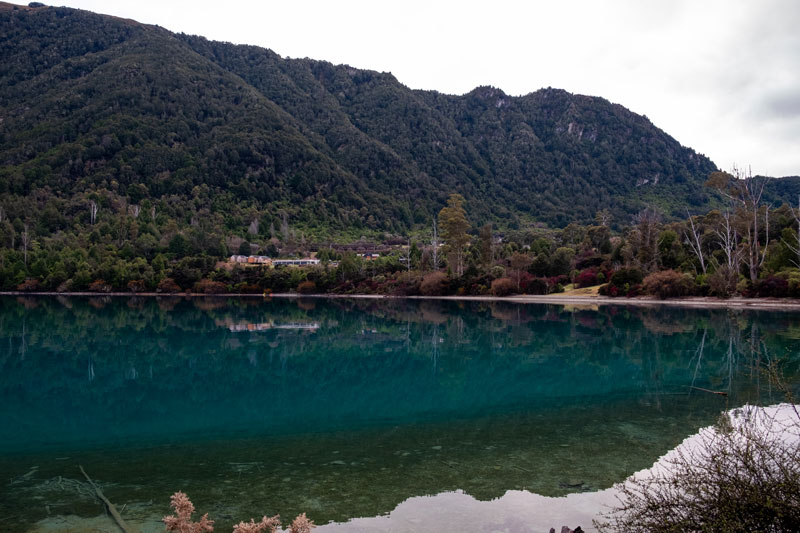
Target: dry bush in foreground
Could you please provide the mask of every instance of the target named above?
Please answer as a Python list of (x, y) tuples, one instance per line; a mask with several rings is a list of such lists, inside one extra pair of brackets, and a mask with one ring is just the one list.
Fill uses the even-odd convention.
[(716, 427), (705, 430), (693, 441), (676, 449), (664, 464), (658, 464), (651, 470), (628, 480), (620, 489), (619, 504), (606, 518), (607, 522), (594, 524), (603, 532), (766, 532), (800, 532), (800, 418), (792, 406), (783, 403), (782, 408), (791, 412), (791, 416), (768, 415), (766, 410), (749, 406), (723, 415)]
[[(172, 495), (170, 505), (175, 510), (175, 515), (164, 516), (163, 521), (166, 526), (166, 531), (175, 531), (179, 533), (197, 533), (212, 532), (214, 520), (208, 520), (208, 513), (204, 514), (198, 522), (193, 522), (191, 518), (195, 511), (195, 507), (185, 493), (179, 491)], [(279, 515), (271, 517), (263, 516), (261, 521), (256, 522), (252, 519), (248, 522), (243, 521), (233, 527), (233, 533), (275, 533), (282, 530)], [(307, 518), (305, 512), (295, 518), (290, 527), (289, 533), (310, 533), (315, 526), (314, 522)]]

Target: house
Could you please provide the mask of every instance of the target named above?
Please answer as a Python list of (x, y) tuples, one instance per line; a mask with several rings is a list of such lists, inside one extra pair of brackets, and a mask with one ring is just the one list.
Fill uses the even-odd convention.
[(273, 266), (308, 266), (317, 265), (320, 263), (320, 259), (310, 258), (302, 258), (300, 259), (276, 259), (271, 262)]
[(252, 256), (236, 255), (232, 255), (228, 262), (245, 264), (262, 265), (266, 265), (268, 266), (272, 264), (272, 259), (267, 256)]

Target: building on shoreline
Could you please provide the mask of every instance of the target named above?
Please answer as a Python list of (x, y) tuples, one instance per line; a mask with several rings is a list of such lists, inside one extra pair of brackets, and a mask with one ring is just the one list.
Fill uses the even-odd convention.
[(273, 259), (267, 256), (256, 256), (232, 255), (229, 259), (229, 263), (270, 266), (310, 266), (317, 265), (321, 262), (319, 259), (311, 258), (289, 259)]

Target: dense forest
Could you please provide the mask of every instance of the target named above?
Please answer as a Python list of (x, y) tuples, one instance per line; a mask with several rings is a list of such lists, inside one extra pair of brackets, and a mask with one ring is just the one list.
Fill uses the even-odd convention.
[[(606, 100), (549, 88), (516, 98), (489, 86), (458, 96), (408, 89), (391, 75), (306, 59), (285, 59), (267, 49), (216, 42), (126, 20), (73, 9), (0, 3), (0, 288), (6, 290), (96, 290), (250, 292), (297, 290), (410, 294), (511, 292), (492, 283), (513, 278), (513, 292), (547, 292), (572, 283), (590, 267), (605, 281), (621, 267), (636, 267), (643, 275), (669, 268), (710, 277), (721, 258), (717, 220), (727, 209), (740, 227), (736, 246), (762, 241), (769, 257), (741, 272), (751, 283), (791, 265), (795, 212), (783, 202), (795, 202), (800, 190), (799, 178), (752, 178), (765, 185), (758, 201), (773, 208), (772, 223), (746, 232), (744, 207), (729, 202), (722, 188), (703, 185), (717, 168), (709, 159), (680, 144), (645, 118)], [(247, 268), (222, 263), (232, 253), (299, 256), (315, 253), (324, 263), (316, 269)], [(361, 242), (364, 250), (385, 244), (380, 260), (367, 262), (337, 244)], [(688, 214), (709, 213), (691, 221), (701, 233), (699, 257), (685, 234)], [(643, 218), (653, 222), (646, 247), (637, 241)], [(438, 222), (444, 243), (434, 244), (433, 225)], [(659, 243), (649, 259), (638, 257), (654, 242)], [(423, 286), (423, 280), (435, 271), (440, 282)]]

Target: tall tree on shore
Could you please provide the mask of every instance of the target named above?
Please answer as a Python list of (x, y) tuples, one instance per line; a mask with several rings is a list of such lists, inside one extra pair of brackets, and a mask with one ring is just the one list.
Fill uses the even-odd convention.
[(464, 254), (469, 238), (467, 231), (471, 228), (467, 219), (465, 210), (463, 206), (465, 202), (464, 198), (459, 194), (453, 193), (448, 199), (446, 207), (442, 208), (438, 215), (439, 223), (442, 229), (448, 256), (448, 263), (458, 277), (464, 274)]
[(478, 242), (479, 250), (480, 262), (483, 267), (487, 269), (490, 267), (494, 258), (493, 247), (492, 224), (490, 223), (482, 226), (479, 230)]
[(439, 258), (438, 254), (439, 248), (440, 243), (439, 242), (438, 227), (436, 218), (434, 216), (433, 221), (433, 230), (431, 243), (432, 253), (432, 268), (434, 271), (439, 269)]
[(634, 217), (634, 226), (629, 233), (628, 237), (635, 251), (635, 255), (636, 261), (645, 272), (652, 272), (657, 269), (659, 261), (659, 245), (658, 237), (660, 230), (660, 215), (656, 209), (648, 206)]

